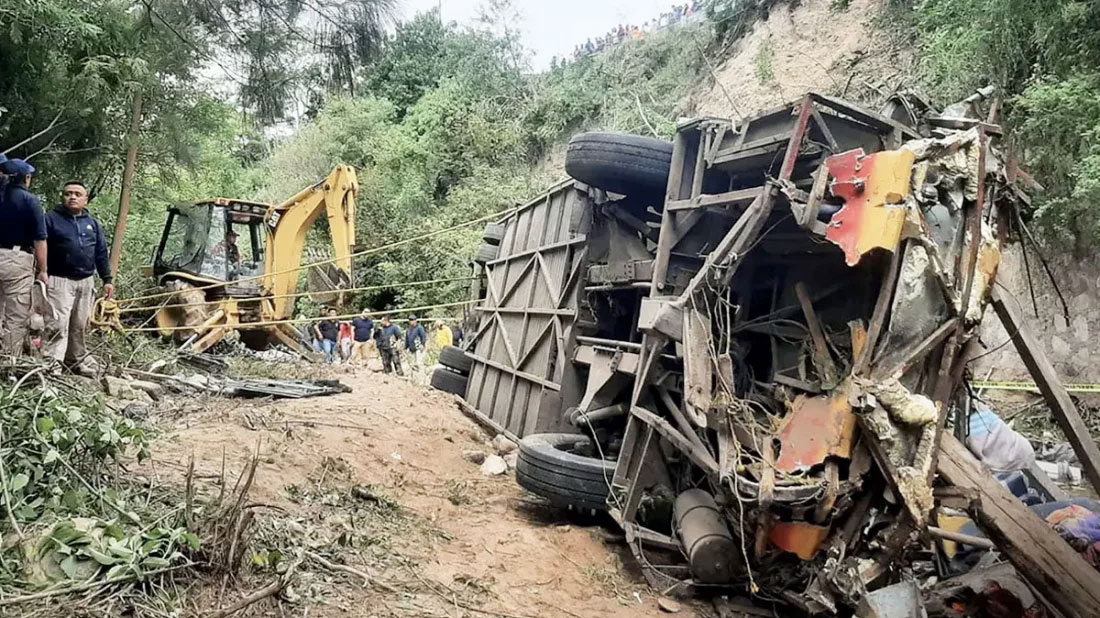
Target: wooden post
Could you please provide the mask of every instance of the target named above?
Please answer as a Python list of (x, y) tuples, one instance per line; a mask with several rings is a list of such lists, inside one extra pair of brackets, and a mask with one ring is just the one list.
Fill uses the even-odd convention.
[(1010, 336), (1021, 358), (1031, 374), (1058, 424), (1077, 455), (1084, 473), (1096, 491), (1100, 492), (1100, 453), (1074, 403), (1042, 349), (1030, 327), (1012, 304), (1006, 301), (998, 289), (994, 288), (992, 292), (993, 306), (1005, 329)]
[(138, 89), (133, 98), (132, 120), (128, 138), (127, 158), (122, 181), (120, 199), (115, 229), (110, 254), (110, 265), (112, 274), (117, 277), (124, 237), (127, 226), (131, 195), (138, 151), (141, 120), (142, 116), (142, 91)]
[(939, 470), (942, 477), (956, 487), (978, 491), (979, 505), (973, 509), (974, 520), (1019, 572), (1061, 612), (1067, 617), (1080, 618), (1095, 616), (1100, 604), (1100, 574), (1047, 524), (998, 482), (986, 468), (952, 435), (944, 433), (939, 444)]

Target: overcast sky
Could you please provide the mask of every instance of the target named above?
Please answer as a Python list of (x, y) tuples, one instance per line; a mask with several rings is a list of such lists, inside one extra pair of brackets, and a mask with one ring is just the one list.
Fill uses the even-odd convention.
[[(621, 23), (632, 23), (640, 25), (670, 9), (674, 0), (513, 0), (513, 5), (520, 15), (519, 27), (523, 34), (524, 45), (532, 54), (531, 60), (532, 68), (539, 70), (547, 68), (553, 56), (563, 57), (569, 55), (576, 44), (582, 43), (590, 37), (602, 36), (610, 29)], [(441, 5), (443, 22), (454, 21), (464, 25), (476, 20), (484, 0), (399, 0), (399, 13), (403, 19), (408, 19), (419, 13)]]

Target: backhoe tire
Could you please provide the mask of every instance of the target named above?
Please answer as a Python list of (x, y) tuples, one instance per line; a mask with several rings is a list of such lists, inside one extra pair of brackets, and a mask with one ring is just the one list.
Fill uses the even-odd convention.
[(482, 264), (486, 264), (486, 263), (496, 259), (499, 253), (499, 247), (488, 244), (484, 244), (480, 246), (475, 255), (475, 262)]
[(505, 231), (505, 224), (501, 223), (489, 223), (486, 227), (482, 237), (486, 244), (499, 245), (503, 239)]
[(462, 397), (465, 397), (468, 381), (468, 377), (444, 367), (438, 367), (432, 374), (430, 381), (430, 385), (438, 390), (458, 395)]
[(439, 363), (446, 367), (464, 375), (469, 375), (472, 368), (473, 360), (464, 350), (455, 346), (446, 346), (441, 351), (439, 357)]
[(643, 195), (662, 194), (666, 190), (672, 155), (672, 144), (663, 140), (627, 134), (593, 133), (580, 133), (571, 139), (568, 145), (565, 164), (566, 172), (576, 180), (606, 191), (627, 195)]
[(583, 509), (606, 510), (610, 483), (615, 471), (615, 463), (587, 455), (594, 449), (591, 439), (585, 435), (548, 433), (525, 436), (519, 443), (516, 478), (520, 486), (558, 506), (571, 506)]

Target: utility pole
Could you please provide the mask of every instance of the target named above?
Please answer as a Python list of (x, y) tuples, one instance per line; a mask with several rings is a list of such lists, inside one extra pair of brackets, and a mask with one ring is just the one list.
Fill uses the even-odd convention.
[(125, 232), (127, 227), (133, 181), (135, 172), (140, 136), (140, 130), (142, 115), (142, 104), (143, 94), (140, 88), (134, 94), (132, 113), (132, 121), (127, 139), (128, 143), (126, 163), (123, 175), (119, 205), (114, 234), (110, 254), (110, 265), (112, 274), (117, 276)]

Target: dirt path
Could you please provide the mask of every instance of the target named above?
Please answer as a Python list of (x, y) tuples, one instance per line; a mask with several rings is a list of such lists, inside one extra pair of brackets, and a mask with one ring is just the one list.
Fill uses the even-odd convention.
[[(288, 615), (331, 616), (539, 616), (628, 617), (661, 615), (655, 596), (632, 565), (624, 546), (607, 540), (615, 530), (570, 519), (568, 513), (546, 507), (517, 487), (511, 474), (489, 478), (461, 457), (464, 450), (490, 450), (484, 433), (460, 413), (450, 395), (360, 369), (337, 376), (354, 389), (351, 393), (317, 399), (256, 402), (212, 398), (189, 406), (202, 409), (165, 422), (153, 448), (158, 476), (181, 476), (189, 457), (194, 456), (196, 476), (211, 485), (220, 472), (224, 452), (226, 470), (242, 470), (259, 444), (260, 462), (251, 499), (274, 507), (270, 525), (260, 525), (251, 549), (260, 553), (294, 539), (317, 552), (367, 571), (396, 587), (398, 592), (364, 589), (342, 574), (307, 573), (293, 592), (310, 600), (283, 606)], [(274, 604), (256, 604), (255, 615), (274, 610)], [(693, 615), (686, 606), (680, 615)]]

